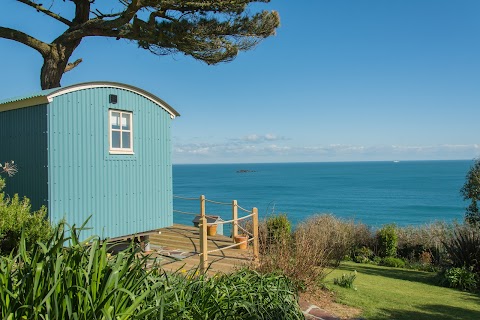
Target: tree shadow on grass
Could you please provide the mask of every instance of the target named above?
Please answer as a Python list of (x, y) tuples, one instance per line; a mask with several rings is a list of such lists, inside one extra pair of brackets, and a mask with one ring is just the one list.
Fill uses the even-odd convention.
[(416, 311), (406, 310), (393, 310), (383, 309), (384, 312), (388, 314), (388, 316), (378, 316), (369, 318), (369, 320), (381, 320), (385, 319), (408, 320), (428, 320), (432, 319), (447, 320), (476, 320), (480, 319), (480, 311), (450, 306), (440, 305), (423, 305), (417, 307), (421, 310)]
[(379, 276), (409, 281), (422, 283), (432, 285), (437, 285), (436, 274), (422, 271), (417, 271), (413, 270), (392, 268), (386, 268), (375, 266), (363, 265), (365, 264), (352, 265), (342, 265), (341, 268), (343, 270), (352, 271), (356, 270), (357, 272), (370, 275)]

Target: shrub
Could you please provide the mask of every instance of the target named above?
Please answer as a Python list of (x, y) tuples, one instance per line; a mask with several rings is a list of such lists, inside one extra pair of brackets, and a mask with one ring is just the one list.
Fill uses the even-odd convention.
[(460, 268), (458, 267), (454, 267), (446, 270), (442, 275), (443, 284), (450, 287), (459, 289), (461, 290), (473, 292), (477, 290), (479, 283), (478, 276), (470, 269), (464, 267)]
[(458, 225), (454, 228), (452, 237), (443, 243), (449, 259), (449, 264), (453, 267), (460, 268), (465, 267), (472, 270), (475, 273), (480, 274), (480, 229), (467, 225)]
[(0, 259), (0, 318), (6, 319), (187, 319), (281, 319), (283, 314), (287, 319), (303, 319), (292, 283), (283, 276), (271, 274), (264, 275), (248, 270), (242, 270), (230, 275), (222, 275), (209, 278), (205, 275), (197, 276), (194, 271), (186, 275), (165, 273), (155, 267), (150, 271), (143, 269), (150, 257), (139, 255), (138, 248), (132, 243), (128, 249), (114, 256), (108, 254), (108, 244), (97, 237), (92, 237), (82, 242), (79, 239), (81, 229), (74, 226), (68, 231), (66, 224), (61, 223), (47, 241), (35, 246), (30, 254), (25, 247), (25, 236), (22, 236), (19, 254)]
[[(225, 274), (208, 278), (202, 275), (195, 277), (184, 276), (177, 274), (172, 275), (163, 279), (165, 286), (172, 289), (161, 293), (166, 303), (163, 309), (164, 318), (169, 319), (273, 319), (305, 319), (296, 300), (294, 288), (289, 280), (283, 276), (272, 274), (261, 274), (251, 270), (244, 269), (231, 274)], [(161, 310), (157, 308), (156, 312), (152, 314), (152, 318), (161, 319)]]
[(288, 218), (286, 214), (277, 214), (279, 215), (274, 215), (267, 217), (266, 221), (267, 235), (267, 239), (268, 243), (280, 243), (285, 244), (290, 241), (291, 233), (291, 223)]
[(30, 201), (26, 198), (21, 199), (16, 195), (10, 199), (6, 198), (4, 193), (0, 193), (0, 253), (7, 254), (13, 250), (17, 249), (20, 241), (22, 230), (25, 236), (26, 246), (29, 249), (38, 241), (46, 240), (50, 236), (52, 229), (50, 224), (46, 217), (46, 208), (42, 207), (39, 211), (31, 212)]
[(383, 259), (381, 257), (377, 256), (375, 256), (372, 261), (373, 264), (380, 265)]
[(431, 256), (431, 263), (438, 265), (443, 258), (443, 253), (442, 242), (449, 237), (449, 226), (443, 222), (435, 222), (435, 223), (419, 226), (409, 226), (397, 228), (396, 230), (398, 238), (398, 244), (397, 255), (412, 262), (421, 262), (423, 252), (428, 252)]
[(371, 259), (374, 258), (374, 253), (371, 249), (364, 246), (360, 248), (359, 248), (354, 251), (353, 260), (354, 262), (361, 263), (367, 263), (371, 262)]
[(477, 202), (480, 200), (480, 158), (476, 159), (473, 165), (470, 169), (466, 176), (466, 180), (463, 186), (460, 191), (464, 198), (464, 200), (471, 200), (470, 205), (466, 208), (465, 219), (466, 222), (473, 226), (480, 227), (480, 213)]
[(362, 223), (358, 223), (353, 224), (353, 245), (352, 249), (354, 250), (359, 248), (366, 247), (374, 250), (376, 246), (376, 242), (375, 235), (372, 228)]
[(377, 231), (377, 238), (379, 250), (379, 256), (384, 257), (391, 257), (396, 256), (397, 251), (398, 237), (396, 233), (396, 229), (395, 225), (386, 225)]
[(334, 278), (333, 281), (335, 285), (338, 285), (345, 288), (352, 288), (356, 290), (356, 289), (353, 284), (355, 279), (356, 279), (357, 273), (355, 270), (354, 272), (348, 275), (344, 273), (341, 278)]
[[(274, 272), (279, 272), (285, 275), (294, 282), (298, 289), (302, 289), (314, 284), (323, 279), (326, 274), (326, 268), (338, 266), (343, 257), (348, 254), (353, 242), (353, 223), (347, 222), (337, 219), (331, 215), (317, 215), (299, 224), (293, 233), (290, 240), (286, 245), (277, 243), (275, 244), (261, 245), (262, 250), (259, 263), (255, 269), (263, 273)], [(264, 223), (260, 230), (260, 237), (262, 243), (266, 243), (266, 227)]]
[(404, 268), (405, 268), (406, 264), (405, 261), (399, 258), (391, 257), (386, 257), (381, 260), (381, 265), (389, 267)]

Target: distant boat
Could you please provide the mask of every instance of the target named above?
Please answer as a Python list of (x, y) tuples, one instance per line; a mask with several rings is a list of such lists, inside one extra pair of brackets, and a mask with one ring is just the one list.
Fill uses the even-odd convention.
[(401, 161), (397, 160), (392, 161), (395, 163), (399, 163)]

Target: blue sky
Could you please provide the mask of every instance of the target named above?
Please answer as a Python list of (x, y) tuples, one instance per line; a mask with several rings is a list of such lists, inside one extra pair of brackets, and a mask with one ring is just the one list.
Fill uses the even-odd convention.
[[(280, 12), (281, 24), (276, 36), (269, 38), (252, 51), (242, 53), (232, 63), (209, 66), (184, 56), (159, 57), (137, 48), (134, 43), (102, 38), (91, 38), (84, 40), (71, 59), (83, 58), (83, 63), (63, 77), (62, 84), (104, 80), (122, 82), (140, 87), (157, 95), (177, 109), (182, 115), (173, 122), (173, 163), (339, 161), (458, 159), (471, 159), (480, 155), (480, 0), (333, 0), (274, 1), (261, 7)], [(39, 72), (42, 60), (38, 53), (12, 41), (0, 39), (0, 99), (39, 91)], [(0, 14), (0, 25), (18, 29), (51, 42), (64, 26), (12, 0), (7, 0)], [(72, 6), (56, 0), (54, 8), (62, 10)]]

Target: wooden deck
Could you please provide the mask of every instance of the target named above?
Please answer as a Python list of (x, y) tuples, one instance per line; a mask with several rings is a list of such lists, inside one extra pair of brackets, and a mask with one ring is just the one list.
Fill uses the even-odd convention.
[[(190, 270), (198, 267), (199, 263), (200, 242), (199, 229), (184, 225), (175, 224), (171, 227), (159, 229), (154, 233), (150, 235), (150, 244), (154, 257), (158, 257), (163, 268), (168, 271), (181, 270)], [(209, 274), (221, 272), (227, 273), (237, 268), (252, 262), (253, 256), (253, 251), (250, 245), (247, 250), (241, 250), (233, 248), (215, 252), (208, 255), (209, 269)], [(233, 244), (232, 238), (220, 235), (208, 236), (208, 251), (229, 246)]]

